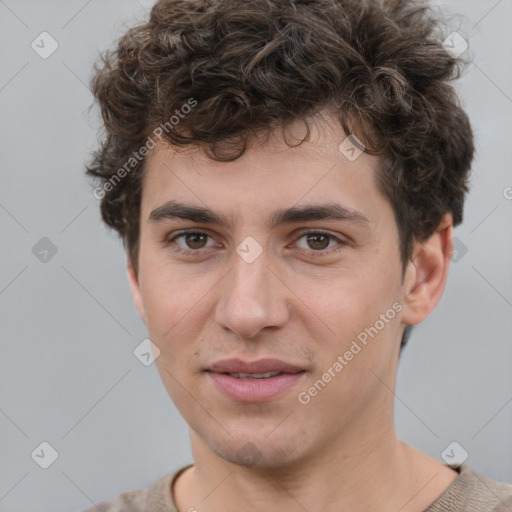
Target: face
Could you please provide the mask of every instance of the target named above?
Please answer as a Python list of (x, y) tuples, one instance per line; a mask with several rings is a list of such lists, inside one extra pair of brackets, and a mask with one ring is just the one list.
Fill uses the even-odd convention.
[[(392, 421), (392, 394), (382, 382), (393, 384), (403, 326), (403, 306), (405, 287), (402, 278), (398, 233), (391, 204), (376, 188), (377, 159), (363, 154), (352, 162), (337, 148), (347, 135), (327, 118), (314, 124), (311, 141), (291, 149), (277, 130), (266, 140), (253, 140), (243, 156), (229, 164), (211, 160), (199, 149), (177, 152), (161, 143), (147, 158), (143, 185), (138, 276), (130, 268), (130, 279), (137, 307), (160, 354), (155, 363), (167, 390), (198, 442), (225, 461), (274, 467), (330, 450), (339, 440), (376, 436)], [(287, 133), (287, 141), (301, 128), (294, 124)]]

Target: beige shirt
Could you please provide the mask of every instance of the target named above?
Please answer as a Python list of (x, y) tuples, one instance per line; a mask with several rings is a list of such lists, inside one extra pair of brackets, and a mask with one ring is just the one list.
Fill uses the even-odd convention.
[[(474, 471), (468, 465), (464, 464), (457, 469), (459, 475), (450, 485), (424, 512), (512, 512), (512, 485), (500, 483)], [(190, 464), (173, 473), (157, 479), (150, 488), (135, 490), (121, 493), (112, 500), (103, 501), (82, 512), (179, 512), (172, 496), (172, 486), (177, 477), (192, 464)]]

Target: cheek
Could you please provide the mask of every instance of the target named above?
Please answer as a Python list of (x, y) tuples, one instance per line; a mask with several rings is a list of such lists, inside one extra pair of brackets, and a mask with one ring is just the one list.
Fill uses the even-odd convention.
[(170, 373), (181, 381), (186, 377), (187, 373), (195, 369), (202, 331), (211, 311), (212, 306), (208, 299), (208, 292), (215, 284), (215, 280), (210, 277), (206, 279), (196, 279), (191, 283), (190, 277), (181, 275), (177, 271), (164, 264), (156, 264), (146, 261), (146, 271), (141, 282), (141, 291), (144, 303), (148, 333), (150, 338), (160, 350), (160, 355), (156, 361), (167, 388), (178, 385), (166, 372)]
[[(323, 321), (320, 325), (324, 326), (328, 334), (345, 339), (356, 335), (361, 331), (378, 321), (381, 314), (385, 314), (400, 297), (400, 288), (398, 284), (398, 274), (391, 269), (379, 271), (377, 261), (373, 269), (350, 269), (337, 276), (333, 276), (320, 282), (316, 280), (303, 280), (293, 288), (296, 293), (317, 317)], [(390, 317), (395, 317), (392, 310)]]
[(196, 314), (196, 307), (201, 301), (205, 294), (204, 288), (209, 284), (202, 282), (205, 280), (193, 280), (188, 276), (181, 275), (179, 269), (170, 265), (163, 257), (152, 254), (146, 254), (141, 260), (141, 266), (144, 270), (140, 282), (141, 293), (144, 305), (148, 329), (157, 341), (164, 341), (167, 337), (180, 329), (183, 323), (187, 323), (187, 318)]
[(177, 321), (177, 306), (179, 305), (178, 294), (172, 291), (174, 289), (163, 279), (153, 279), (149, 278), (141, 284), (141, 289), (145, 310), (147, 322), (147, 326), (150, 336), (155, 338), (156, 342), (161, 342), (162, 340), (173, 327)]
[[(329, 392), (322, 392), (324, 399), (346, 403), (347, 397), (369, 394), (377, 378), (369, 370), (380, 376), (393, 363), (401, 334), (400, 312), (403, 305), (399, 302), (400, 288), (397, 284), (399, 277), (397, 271), (390, 268), (385, 272), (379, 268), (377, 261), (374, 268), (359, 273), (354, 269), (336, 280), (332, 279), (319, 289), (303, 283), (302, 293), (310, 290), (307, 304), (314, 315), (309, 314), (310, 319), (319, 318), (323, 321), (304, 322), (304, 327), (315, 348), (317, 364), (313, 381), (317, 381), (327, 372), (325, 379), (329, 380)], [(317, 293), (310, 293), (314, 288)]]
[(322, 413), (322, 422), (326, 429), (328, 424), (336, 428), (347, 419), (357, 416), (375, 400), (375, 396), (379, 396), (380, 407), (388, 401), (387, 394), (393, 396), (382, 384), (381, 379), (387, 383), (390, 371), (394, 367), (401, 330), (399, 312), (401, 304), (396, 301), (392, 302), (389, 293), (364, 292), (360, 287), (353, 289), (346, 287), (345, 292), (336, 294), (331, 290), (330, 300), (326, 300), (321, 304), (317, 303), (319, 310), (323, 308), (327, 321), (334, 334), (330, 333), (327, 339), (310, 331), (309, 336), (314, 340), (317, 365), (314, 373), (301, 390), (302, 404), (306, 401), (310, 400), (310, 411), (333, 411), (326, 416)]

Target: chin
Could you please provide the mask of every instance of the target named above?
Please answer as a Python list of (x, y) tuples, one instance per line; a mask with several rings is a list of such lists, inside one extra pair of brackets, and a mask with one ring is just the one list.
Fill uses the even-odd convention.
[[(249, 432), (240, 432), (235, 436), (226, 435), (219, 439), (214, 440), (209, 436), (202, 439), (216, 455), (228, 462), (241, 467), (264, 470), (277, 470), (292, 464), (305, 455), (306, 441), (307, 436), (305, 432), (301, 430), (291, 432), (283, 430), (278, 433), (277, 429), (271, 434), (263, 429), (256, 428)], [(276, 428), (275, 424), (269, 431)]]
[(218, 456), (231, 463), (241, 467), (256, 470), (273, 470), (282, 468), (289, 465), (293, 462), (293, 454), (290, 454), (290, 451), (279, 448), (257, 445), (250, 441), (236, 446), (224, 447), (215, 451)]

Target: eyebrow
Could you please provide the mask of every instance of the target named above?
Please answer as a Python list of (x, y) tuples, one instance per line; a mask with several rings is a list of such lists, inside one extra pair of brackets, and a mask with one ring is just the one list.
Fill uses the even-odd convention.
[[(332, 220), (345, 221), (366, 226), (371, 222), (360, 211), (336, 204), (326, 204), (316, 205), (315, 204), (278, 210), (271, 215), (266, 224), (268, 228), (273, 229), (282, 224), (303, 222), (319, 220)], [(198, 223), (215, 224), (230, 228), (232, 224), (229, 218), (208, 208), (184, 204), (171, 200), (151, 211), (147, 223), (157, 223), (165, 220), (182, 219)]]

